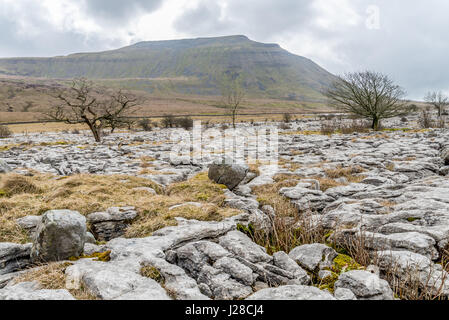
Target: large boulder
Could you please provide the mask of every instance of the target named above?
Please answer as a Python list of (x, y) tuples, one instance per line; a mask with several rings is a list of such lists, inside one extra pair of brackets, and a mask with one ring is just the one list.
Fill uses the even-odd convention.
[(223, 159), (214, 162), (209, 168), (208, 175), (209, 178), (217, 183), (225, 185), (228, 189), (233, 190), (238, 184), (244, 180), (249, 170), (248, 166), (241, 164), (235, 164), (231, 161), (227, 159)]
[(46, 212), (42, 217), (41, 221), (37, 227), (34, 241), (31, 253), (31, 259), (35, 262), (41, 262), (58, 261), (66, 259), (73, 256), (79, 256), (82, 254), (86, 238), (86, 218), (76, 211), (64, 210), (52, 210)]

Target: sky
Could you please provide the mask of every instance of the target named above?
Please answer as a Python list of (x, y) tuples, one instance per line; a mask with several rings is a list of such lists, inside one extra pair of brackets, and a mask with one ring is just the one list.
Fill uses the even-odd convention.
[(449, 60), (449, 20), (447, 16), (449, 1), (437, 0), (218, 0), (0, 0), (0, 57), (39, 57), (65, 55), (78, 52), (90, 52), (114, 49), (141, 41), (162, 40), (233, 35), (245, 35), (255, 41), (278, 44), (288, 51), (311, 59), (330, 72), (339, 75), (349, 72), (364, 70), (373, 70), (387, 74), (406, 90), (408, 98), (421, 100), (429, 90), (440, 90), (449, 95)]

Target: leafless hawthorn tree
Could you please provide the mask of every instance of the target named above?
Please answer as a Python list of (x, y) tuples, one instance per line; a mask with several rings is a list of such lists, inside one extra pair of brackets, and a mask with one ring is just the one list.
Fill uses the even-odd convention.
[(426, 102), (430, 104), (438, 110), (438, 116), (440, 119), (444, 111), (445, 107), (449, 105), (449, 98), (446, 96), (440, 91), (438, 92), (429, 92), (424, 99), (425, 99)]
[(402, 88), (397, 85), (387, 76), (380, 73), (368, 71), (363, 72), (349, 73), (343, 76), (340, 76), (324, 94), (328, 98), (330, 105), (340, 110), (354, 114), (363, 118), (372, 120), (372, 129), (378, 130), (379, 126), (380, 120), (408, 114), (412, 110), (402, 99), (405, 94)]
[(107, 101), (103, 102), (103, 108), (105, 116), (105, 127), (111, 127), (111, 133), (113, 133), (116, 128), (125, 127), (130, 128), (135, 121), (128, 117), (137, 110), (134, 108), (143, 101), (135, 96), (135, 95), (119, 90), (111, 93)]
[(127, 118), (134, 107), (141, 103), (138, 98), (133, 95), (120, 90), (116, 91), (104, 90), (94, 87), (93, 83), (83, 78), (73, 80), (69, 88), (58, 89), (56, 94), (50, 94), (61, 102), (45, 114), (51, 119), (65, 122), (71, 124), (85, 123), (88, 126), (97, 142), (101, 142), (103, 128), (110, 127), (112, 131), (116, 128), (123, 125), (129, 124), (129, 118)]
[(244, 98), (245, 94), (243, 87), (242, 82), (240, 77), (234, 74), (224, 74), (221, 82), (221, 86), (222, 102), (225, 108), (229, 109), (231, 113), (233, 128), (236, 129), (235, 123), (237, 112)]

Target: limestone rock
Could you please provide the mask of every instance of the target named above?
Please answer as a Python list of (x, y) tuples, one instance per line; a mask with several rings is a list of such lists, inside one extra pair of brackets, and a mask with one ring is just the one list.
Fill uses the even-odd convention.
[(294, 248), (289, 254), (290, 258), (297, 262), (301, 266), (311, 272), (316, 271), (317, 268), (321, 269), (325, 267), (330, 267), (337, 254), (335, 250), (323, 244), (307, 244)]
[(8, 173), (12, 171), (11, 167), (4, 161), (2, 160), (0, 160), (0, 173)]
[(11, 286), (7, 286), (6, 288), (0, 289), (0, 300), (76, 300), (67, 290), (63, 289), (56, 290), (40, 289), (39, 283), (33, 282), (24, 282)]
[(243, 258), (253, 263), (262, 262), (270, 262), (273, 258), (267, 254), (265, 248), (262, 247), (256, 244), (248, 237), (240, 231), (232, 231), (223, 236), (219, 238), (219, 244), (224, 248), (235, 255)]
[(87, 216), (88, 222), (91, 224), (92, 230), (97, 240), (102, 241), (108, 241), (115, 238), (122, 236), (125, 232), (128, 224), (127, 223), (133, 220), (137, 215), (134, 207), (113, 207), (108, 209), (104, 212), (98, 212), (92, 213)]
[(347, 289), (351, 290), (359, 300), (393, 300), (394, 296), (392, 291), (387, 281), (381, 279), (376, 275), (370, 272), (362, 270), (354, 270), (343, 273), (339, 276), (338, 280), (335, 284), (336, 289), (340, 288)]
[(245, 300), (336, 300), (329, 292), (321, 290), (315, 287), (304, 286), (296, 285), (288, 285), (275, 288), (269, 288), (258, 291), (250, 296)]
[(80, 256), (83, 252), (86, 235), (86, 221), (85, 217), (75, 211), (65, 210), (51, 210), (43, 214), (42, 219), (36, 230), (36, 235), (31, 252), (31, 257), (32, 261), (40, 262), (58, 261), (67, 259), (73, 256)]
[(0, 243), (0, 275), (6, 274), (20, 270), (26, 267), (30, 264), (30, 257), (32, 244), (24, 244), (26, 245), (11, 243)]
[(248, 166), (239, 164), (232, 164), (232, 161), (225, 159), (214, 162), (209, 168), (208, 175), (210, 179), (220, 184), (227, 185), (228, 189), (233, 190), (238, 184), (244, 180), (249, 170)]

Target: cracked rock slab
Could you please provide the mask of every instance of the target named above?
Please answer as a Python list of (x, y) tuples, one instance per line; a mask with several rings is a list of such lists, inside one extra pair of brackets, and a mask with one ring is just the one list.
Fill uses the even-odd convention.
[(329, 292), (321, 290), (315, 287), (296, 285), (288, 285), (275, 288), (269, 288), (258, 291), (250, 296), (245, 300), (336, 300)]

